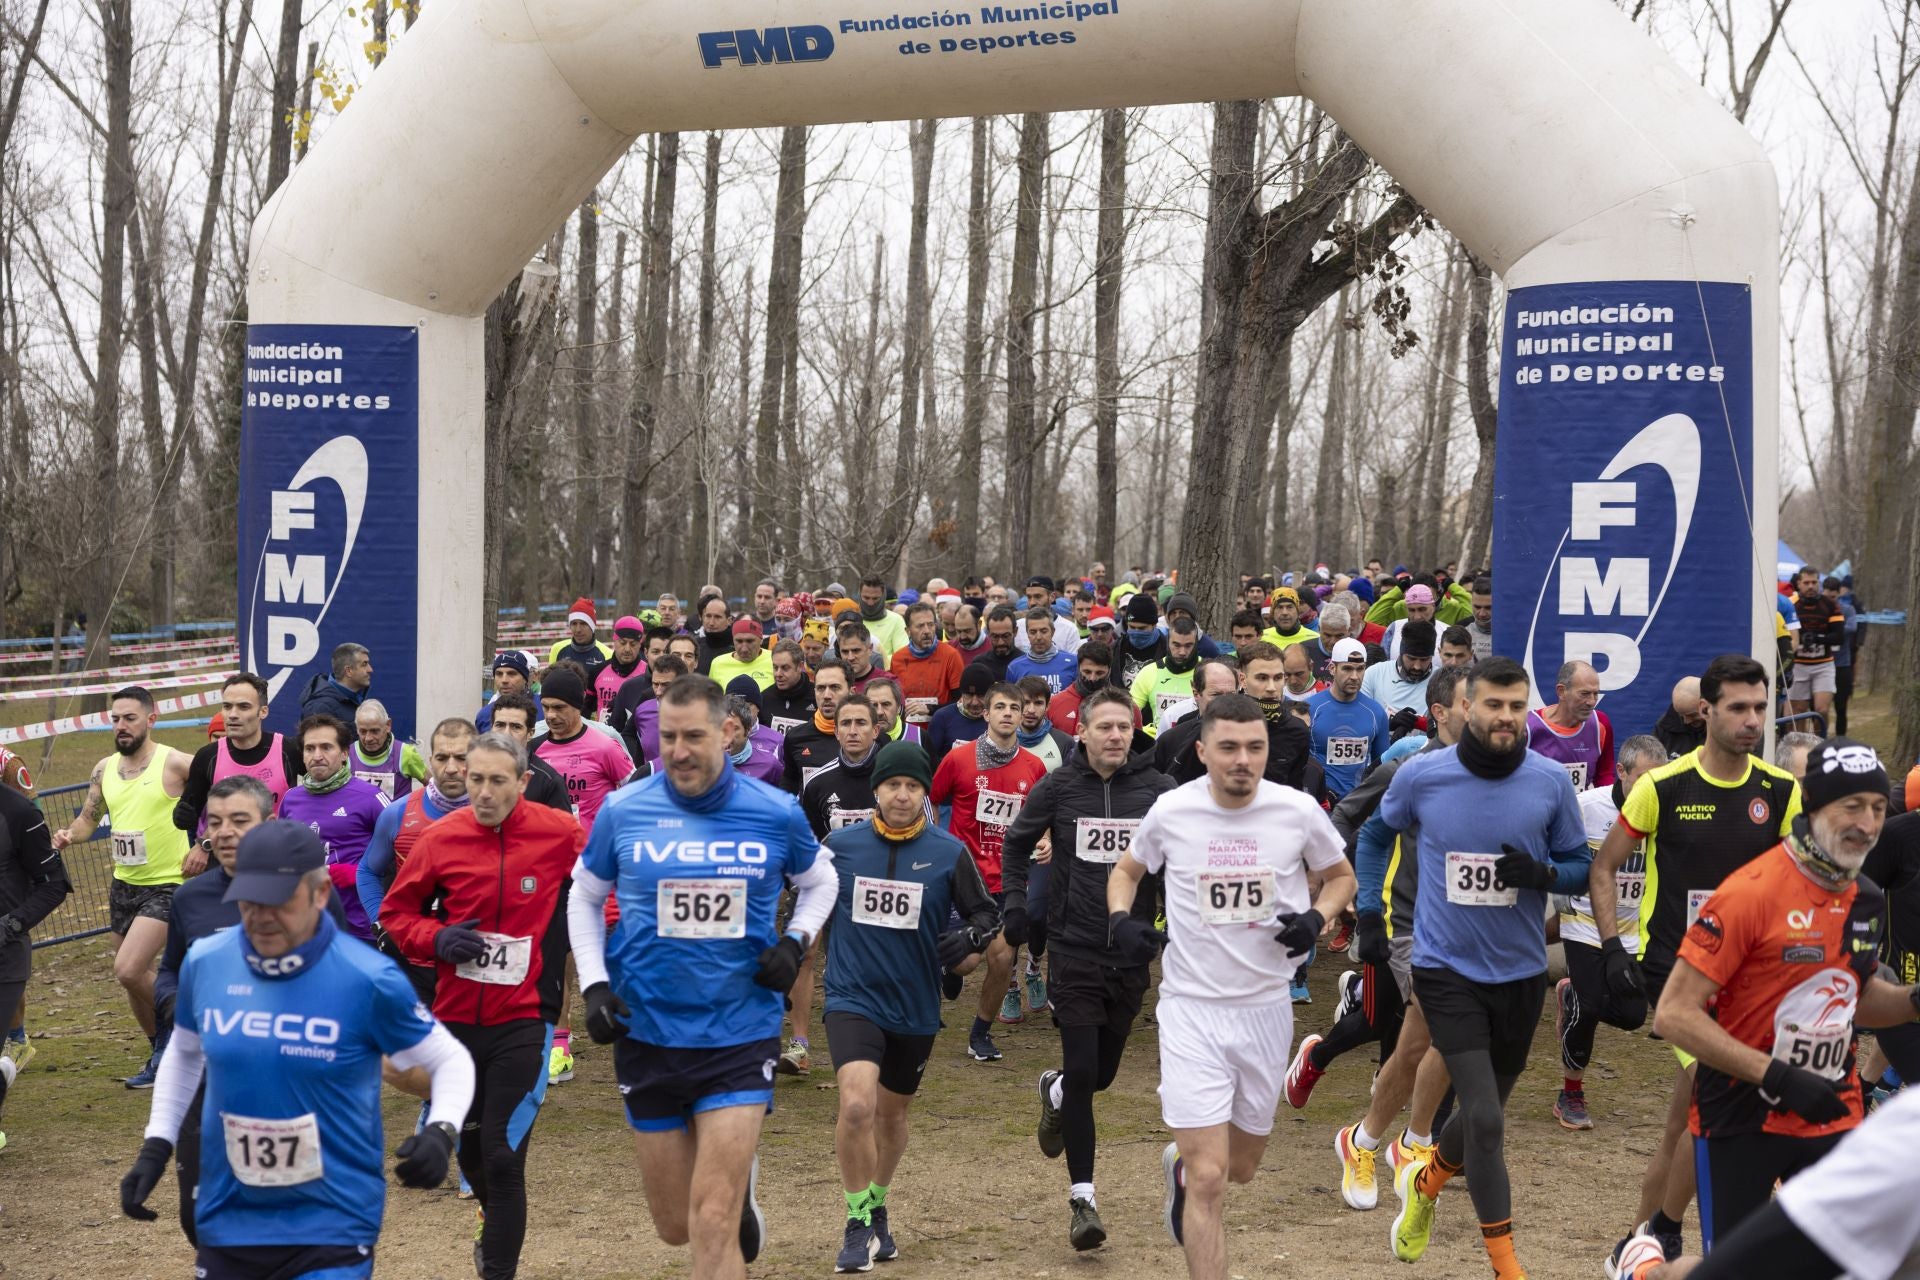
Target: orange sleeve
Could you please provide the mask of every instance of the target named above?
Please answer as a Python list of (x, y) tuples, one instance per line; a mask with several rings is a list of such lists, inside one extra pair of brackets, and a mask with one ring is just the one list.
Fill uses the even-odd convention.
[[(1755, 940), (1764, 929), (1765, 894), (1758, 892), (1728, 892), (1725, 884), (1703, 905), (1699, 916), (1685, 934), (1678, 955), (1721, 987), (1725, 986), (1739, 970), (1751, 951)], [(1741, 884), (1749, 888), (1758, 888), (1755, 882), (1742, 877)]]

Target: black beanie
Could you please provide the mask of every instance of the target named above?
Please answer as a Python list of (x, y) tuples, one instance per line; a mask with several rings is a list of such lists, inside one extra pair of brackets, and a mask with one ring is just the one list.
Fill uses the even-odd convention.
[(1421, 621), (1407, 621), (1401, 630), (1400, 651), (1403, 656), (1432, 658), (1436, 644), (1436, 628), (1431, 620)]
[(1143, 591), (1129, 597), (1125, 607), (1126, 623), (1141, 623), (1149, 625), (1157, 625), (1159, 618), (1157, 607), (1151, 596)]
[(585, 689), (579, 677), (563, 667), (555, 667), (550, 670), (542, 681), (540, 687), (540, 698), (561, 701), (584, 713), (585, 707)]
[(979, 663), (972, 663), (965, 668), (958, 684), (958, 693), (985, 696), (997, 679), (993, 671), (988, 667)]
[(1831, 738), (1809, 752), (1801, 784), (1804, 810), (1810, 815), (1827, 804), (1861, 792), (1889, 796), (1889, 778), (1874, 748), (1847, 738)]

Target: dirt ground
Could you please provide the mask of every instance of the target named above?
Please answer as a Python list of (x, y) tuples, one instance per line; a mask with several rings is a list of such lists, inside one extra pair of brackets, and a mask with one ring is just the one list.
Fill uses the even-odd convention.
[[(1159, 1224), (1161, 1191), (1156, 1028), (1138, 1026), (1115, 1087), (1098, 1101), (1100, 1207), (1111, 1237), (1102, 1249), (1077, 1256), (1068, 1245), (1065, 1163), (1044, 1160), (1033, 1141), (1036, 1076), (1059, 1059), (1052, 1024), (1038, 1019), (996, 1033), (1006, 1058), (995, 1064), (973, 1063), (963, 1051), (973, 987), (949, 1016), (912, 1113), (912, 1140), (889, 1202), (902, 1257), (875, 1272), (888, 1278), (1181, 1276), (1184, 1263)], [(96, 940), (41, 951), (28, 999), (38, 1055), (6, 1099), (0, 1160), (0, 1274), (25, 1280), (191, 1276), (191, 1252), (170, 1217), (178, 1200), (170, 1176), (154, 1195), (161, 1221), (137, 1224), (118, 1214), (117, 1183), (137, 1149), (150, 1095), (126, 1091), (117, 1078), (138, 1067), (143, 1048), (111, 983), (106, 943)], [(1536, 1278), (1595, 1276), (1604, 1251), (1631, 1222), (1640, 1170), (1657, 1137), (1672, 1059), (1659, 1045), (1603, 1029), (1587, 1090), (1597, 1129), (1580, 1134), (1560, 1130), (1547, 1110), (1559, 1081), (1550, 1020), (1542, 1020), (1531, 1068), (1515, 1092), (1507, 1135), (1520, 1254)], [(606, 1051), (582, 1040), (576, 1079), (553, 1089), (530, 1140), (530, 1231), (520, 1274), (530, 1280), (688, 1276), (687, 1256), (653, 1237)], [(1390, 1270), (1391, 1191), (1383, 1184), (1381, 1209), (1361, 1215), (1341, 1205), (1332, 1133), (1361, 1112), (1371, 1061), (1359, 1050), (1334, 1066), (1303, 1113), (1283, 1104), (1257, 1181), (1229, 1192), (1229, 1260), (1235, 1276), (1327, 1280)], [(810, 1079), (782, 1078), (763, 1141), (760, 1198), (769, 1222), (768, 1246), (749, 1274), (763, 1278), (829, 1275), (844, 1216), (831, 1139), (836, 1096), (819, 1037)], [(407, 1280), (453, 1280), (470, 1276), (473, 1209), (450, 1190), (427, 1193), (390, 1186), (377, 1275)], [(1419, 1270), (1435, 1277), (1479, 1277), (1488, 1273), (1463, 1185), (1442, 1198), (1434, 1243)], [(1329, 958), (1312, 975), (1315, 1004), (1295, 1010), (1302, 1033), (1326, 1029), (1341, 964)], [(409, 1128), (417, 1105), (389, 1093), (389, 1147)]]

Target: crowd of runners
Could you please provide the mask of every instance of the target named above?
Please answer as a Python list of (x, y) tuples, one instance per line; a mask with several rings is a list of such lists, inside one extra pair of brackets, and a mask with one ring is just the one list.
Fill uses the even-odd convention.
[[(1367, 1111), (1324, 1133), (1349, 1211), (1393, 1210), (1338, 1246), (1356, 1267), (1422, 1258), (1436, 1229), (1478, 1230), (1496, 1280), (1526, 1275), (1504, 1140), (1510, 1096), (1549, 1003), (1563, 1078), (1551, 1116), (1570, 1131), (1595, 1126), (1584, 1084), (1600, 1025), (1664, 1040), (1677, 1060), (1664, 1129), (1641, 1177), (1639, 1210), (1593, 1271), (1631, 1279), (1920, 1275), (1920, 1224), (1888, 1178), (1920, 1139), (1920, 1103), (1899, 1088), (1920, 1066), (1920, 819), (1873, 749), (1842, 736), (1792, 732), (1761, 758), (1776, 713), (1832, 708), (1834, 659), (1855, 642), (1841, 584), (1806, 570), (1781, 599), (1782, 677), (1745, 654), (1721, 655), (1681, 682), (1657, 724), (1615, 726), (1601, 706), (1602, 674), (1582, 661), (1534, 674), (1494, 649), (1489, 575), (1394, 568), (1245, 577), (1225, 637), (1206, 634), (1198, 601), (1157, 576), (941, 580), (896, 594), (879, 578), (799, 593), (762, 580), (734, 608), (717, 585), (603, 622), (583, 598), (551, 650), (501, 650), (484, 704), (423, 724), (418, 744), (397, 742), (364, 646), (341, 643), (284, 730), (266, 723), (269, 687), (252, 673), (227, 681), (215, 737), (192, 756), (154, 740), (154, 698), (135, 686), (112, 697), (113, 741), (72, 824), (49, 832), (14, 761), (0, 764), (0, 1009), (21, 1008), (31, 930), (69, 891), (60, 852), (107, 822), (115, 975), (151, 1048), (126, 1085), (151, 1090), (151, 1112), (120, 1202), (143, 1220), (169, 1167), (177, 1171), (179, 1220), (207, 1280), (371, 1275), (389, 1176), (411, 1188), (457, 1183), (474, 1201), (473, 1267), (482, 1280), (514, 1277), (528, 1224), (527, 1150), (546, 1091), (572, 1079), (579, 1032), (610, 1053), (654, 1228), (704, 1278), (741, 1277), (767, 1241), (755, 1149), (780, 1076), (810, 1074), (819, 1034), (838, 1089), (833, 1134), (846, 1222), (833, 1270), (859, 1273), (901, 1256), (890, 1193), (908, 1148), (912, 1103), (945, 1023), (966, 1020), (965, 1053), (993, 1062), (998, 1024), (1050, 1020), (1059, 1050), (1029, 1096), (1039, 1155), (1064, 1161), (1063, 1249), (1102, 1248), (1097, 1111), (1155, 983), (1165, 1224), (1195, 1278), (1228, 1276), (1227, 1187), (1254, 1179), (1282, 1104), (1301, 1109), (1339, 1058), (1364, 1047), (1377, 1063)], [(412, 1132), (392, 1145), (380, 1123), (385, 1089), (421, 1099)], [(1332, 1016), (1314, 1019), (1304, 973), (1312, 963), (1341, 965)], [(32, 1046), (18, 1031), (0, 1061), (0, 1103)], [(1683, 1255), (1681, 1222), (1693, 1205), (1705, 1259)], [(1567, 976), (1549, 983), (1549, 946), (1559, 943)]]

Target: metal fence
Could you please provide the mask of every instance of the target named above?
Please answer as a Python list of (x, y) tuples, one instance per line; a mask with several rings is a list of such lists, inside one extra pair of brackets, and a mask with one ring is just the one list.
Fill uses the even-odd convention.
[[(108, 903), (112, 877), (108, 824), (103, 823), (85, 840), (69, 845), (62, 855), (74, 890), (61, 905), (34, 930), (34, 949), (106, 933), (109, 919)], [(51, 831), (67, 827), (77, 815), (89, 784), (83, 783), (39, 791), (38, 801)]]

